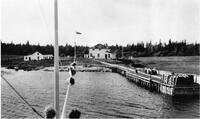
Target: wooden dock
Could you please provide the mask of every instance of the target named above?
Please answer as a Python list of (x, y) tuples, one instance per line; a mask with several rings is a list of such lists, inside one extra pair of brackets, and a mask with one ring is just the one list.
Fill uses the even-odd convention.
[[(150, 90), (151, 91), (155, 91), (160, 93), (167, 94), (172, 96), (183, 95), (199, 95), (200, 91), (200, 85), (196, 83), (189, 85), (175, 85), (174, 81), (169, 80), (165, 75), (151, 75), (139, 70), (115, 64), (113, 64), (97, 60), (95, 60), (103, 64), (112, 69), (112, 71), (120, 74), (125, 77), (130, 81), (135, 83)], [(168, 80), (166, 80), (167, 78)]]

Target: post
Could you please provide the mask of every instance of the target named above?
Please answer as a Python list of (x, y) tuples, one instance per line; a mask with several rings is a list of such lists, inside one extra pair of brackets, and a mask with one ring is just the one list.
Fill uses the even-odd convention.
[(74, 62), (76, 59), (76, 42), (74, 42)]
[(54, 107), (56, 111), (56, 118), (58, 118), (59, 114), (59, 55), (58, 40), (58, 13), (57, 0), (54, 0), (54, 12), (55, 22), (54, 20), (55, 24), (55, 37), (54, 52), (54, 79), (55, 83), (54, 90)]
[(197, 73), (196, 76), (195, 83), (197, 83)]
[(122, 47), (122, 59), (123, 57), (123, 45)]

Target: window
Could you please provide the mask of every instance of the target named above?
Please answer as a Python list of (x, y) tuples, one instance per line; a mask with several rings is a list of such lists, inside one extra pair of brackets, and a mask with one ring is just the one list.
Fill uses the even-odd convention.
[(100, 57), (100, 54), (98, 52), (97, 57)]
[(108, 54), (108, 58), (110, 58), (110, 54)]
[(36, 54), (39, 55), (39, 53)]
[(90, 53), (91, 58), (92, 57), (92, 53)]

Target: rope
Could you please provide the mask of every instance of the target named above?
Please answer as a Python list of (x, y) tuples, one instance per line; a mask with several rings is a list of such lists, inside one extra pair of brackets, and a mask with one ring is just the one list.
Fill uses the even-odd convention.
[(66, 113), (66, 108), (68, 96), (71, 83), (70, 85), (69, 83), (67, 89), (64, 103), (63, 110), (61, 117), (61, 119), (64, 119), (66, 117), (65, 113), (66, 115), (65, 111)]
[(52, 39), (51, 35), (52, 37), (51, 33), (52, 35), (50, 28), (48, 26), (50, 25), (47, 23), (47, 19), (46, 19), (44, 10), (40, 1), (41, 0), (37, 0), (39, 9), (39, 13), (41, 16), (43, 22), (44, 22), (48, 35), (49, 39)]
[(61, 119), (65, 119), (66, 117), (66, 113), (67, 101), (69, 93), (70, 88), (73, 84), (74, 86), (75, 81), (73, 77), (76, 73), (75, 68), (76, 64), (77, 63), (73, 62), (70, 67), (69, 70), (70, 77), (67, 79), (67, 83), (68, 83), (66, 94), (63, 107), (61, 117)]
[(44, 118), (35, 108), (30, 105), (31, 104), (27, 102), (21, 94), (20, 96), (20, 93), (7, 81), (1, 74), (2, 79), (11, 87), (14, 91), (26, 104), (38, 115), (43, 118)]

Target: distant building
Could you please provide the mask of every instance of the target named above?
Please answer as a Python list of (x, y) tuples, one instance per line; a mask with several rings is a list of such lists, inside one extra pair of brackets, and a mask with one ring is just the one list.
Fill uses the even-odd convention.
[(89, 58), (89, 55), (88, 54), (84, 54), (84, 58)]
[(131, 56), (128, 56), (128, 59), (133, 59), (135, 57)]
[(107, 48), (108, 47), (101, 44), (98, 44), (92, 48), (89, 49), (89, 55), (85, 55), (85, 57), (99, 59), (115, 59), (116, 58), (116, 54), (111, 52), (111, 50)]
[(24, 56), (24, 61), (38, 60), (48, 59), (52, 59), (53, 57), (53, 55), (44, 55), (40, 53), (37, 51), (31, 55)]

